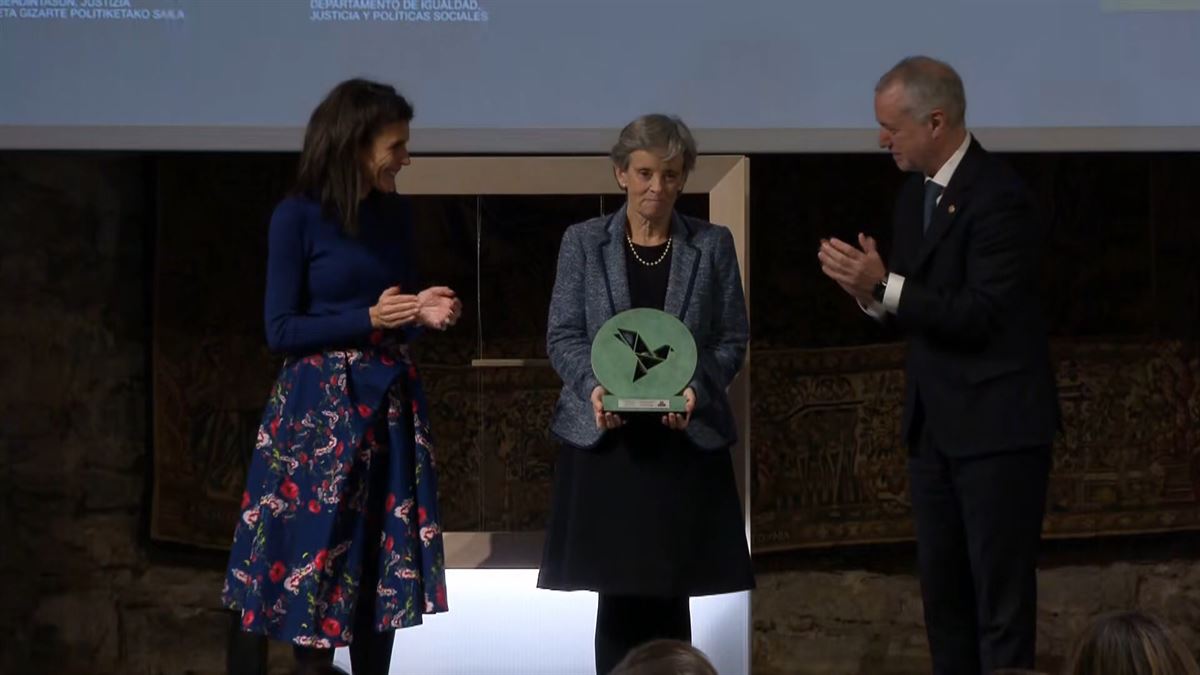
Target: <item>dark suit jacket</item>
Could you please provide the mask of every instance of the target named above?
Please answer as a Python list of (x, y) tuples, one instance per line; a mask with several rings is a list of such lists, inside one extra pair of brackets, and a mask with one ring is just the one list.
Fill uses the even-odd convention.
[[(685, 432), (692, 444), (707, 450), (726, 448), (737, 440), (736, 426), (726, 390), (743, 364), (749, 337), (748, 317), (732, 233), (724, 227), (675, 213), (670, 224), (673, 243), (664, 311), (678, 317), (692, 333), (698, 349), (697, 370), (690, 385), (697, 394), (696, 408)], [(551, 433), (576, 447), (591, 447), (600, 442), (603, 431), (596, 427), (589, 393), (598, 383), (591, 366), (591, 344), (604, 321), (631, 307), (625, 259), (625, 206), (613, 214), (570, 226), (562, 238), (549, 312), (547, 343), (549, 359), (564, 383), (551, 420)]]
[(973, 140), (943, 193), (926, 233), (922, 232), (924, 177), (917, 173), (904, 185), (896, 206), (890, 270), (905, 277), (895, 321), (909, 339), (903, 433), (911, 448), (919, 441), (917, 423), (927, 424), (935, 442), (950, 456), (969, 456), (1050, 444), (1059, 426), (1059, 410), (1040, 298), (1039, 276), (1046, 232), (1037, 219), (1028, 189), (1007, 163), (991, 155)]

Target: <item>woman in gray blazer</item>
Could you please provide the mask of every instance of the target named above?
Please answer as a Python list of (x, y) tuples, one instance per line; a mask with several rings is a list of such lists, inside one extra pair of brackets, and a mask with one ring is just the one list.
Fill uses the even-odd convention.
[[(616, 213), (571, 226), (563, 236), (550, 308), (547, 342), (550, 361), (564, 383), (551, 421), (551, 431), (562, 443), (556, 471), (553, 505), (538, 586), (558, 590), (591, 590), (599, 593), (596, 639), (596, 673), (607, 674), (635, 645), (661, 638), (691, 640), (689, 597), (751, 589), (754, 581), (729, 450), (737, 435), (726, 389), (744, 361), (749, 332), (746, 308), (732, 236), (726, 228), (674, 212), (674, 205), (696, 160), (696, 145), (689, 130), (679, 118), (648, 114), (626, 125), (611, 152), (616, 180), (628, 200)], [(700, 352), (695, 376), (684, 392), (688, 410), (683, 414), (640, 413), (620, 416), (602, 411), (603, 390), (591, 369), (591, 342), (602, 324), (615, 314), (634, 307), (656, 307), (676, 316), (691, 330)]]

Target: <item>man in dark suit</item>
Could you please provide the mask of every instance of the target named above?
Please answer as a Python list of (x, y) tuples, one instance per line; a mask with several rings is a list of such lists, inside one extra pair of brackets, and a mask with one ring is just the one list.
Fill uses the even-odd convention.
[(895, 323), (908, 339), (903, 437), (910, 450), (909, 471), (925, 617), (935, 673), (961, 675), (1034, 665), (1036, 617), (1036, 562), (1050, 466), (1050, 447), (1059, 425), (1059, 412), (1037, 282), (1044, 238), (1027, 188), (1008, 165), (984, 150), (965, 128), (965, 97), (960, 77), (949, 65), (924, 56), (902, 60), (879, 80), (874, 94), (880, 146), (889, 150), (899, 169), (914, 172), (899, 196), (893, 219), (893, 246), (886, 266), (871, 237), (859, 234), (857, 246), (835, 239), (822, 241), (818, 257), (823, 270), (875, 318)]

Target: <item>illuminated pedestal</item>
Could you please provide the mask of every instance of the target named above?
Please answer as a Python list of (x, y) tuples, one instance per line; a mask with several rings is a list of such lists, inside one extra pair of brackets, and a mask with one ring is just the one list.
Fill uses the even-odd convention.
[[(391, 671), (392, 675), (594, 675), (593, 649), (596, 595), (588, 592), (559, 592), (536, 589), (536, 569), (448, 569), (447, 578), (450, 613), (425, 617), (425, 624), (396, 632)], [(692, 599), (693, 643), (711, 657), (721, 675), (741, 675), (749, 673), (749, 592)], [(343, 648), (337, 652), (335, 663), (349, 671), (349, 651)]]

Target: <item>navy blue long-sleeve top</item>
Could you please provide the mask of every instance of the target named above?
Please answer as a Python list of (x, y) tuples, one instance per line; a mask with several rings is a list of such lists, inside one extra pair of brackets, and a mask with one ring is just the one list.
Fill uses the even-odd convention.
[(268, 347), (274, 352), (298, 355), (365, 345), (372, 332), (369, 311), (386, 288), (399, 284), (402, 292), (415, 294), (419, 291), (411, 254), (412, 230), (408, 205), (402, 197), (374, 192), (360, 204), (358, 237), (344, 235), (337, 220), (323, 218), (318, 201), (301, 195), (285, 198), (276, 208), (270, 221), (264, 314)]

